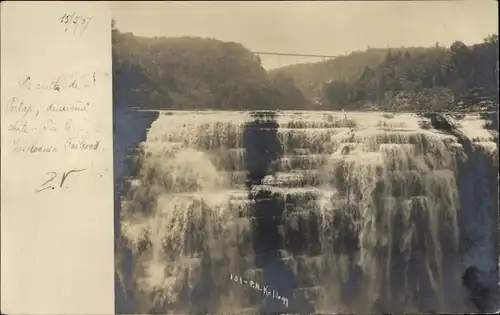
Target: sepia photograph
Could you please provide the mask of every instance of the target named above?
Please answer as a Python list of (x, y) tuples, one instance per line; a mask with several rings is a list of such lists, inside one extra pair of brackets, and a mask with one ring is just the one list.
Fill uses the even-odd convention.
[(493, 313), (499, 309), (498, 124), (498, 2), (486, 1), (212, 1), (112, 2), (113, 144), (114, 172), (115, 314), (341, 314)]

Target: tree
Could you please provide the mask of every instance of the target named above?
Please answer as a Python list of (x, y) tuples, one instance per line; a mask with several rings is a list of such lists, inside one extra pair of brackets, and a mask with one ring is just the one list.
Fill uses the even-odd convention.
[(411, 55), (409, 51), (407, 50), (406, 50), (404, 55), (406, 60), (409, 61), (411, 59)]
[(484, 39), (484, 43), (487, 45), (497, 45), (498, 47), (498, 34), (491, 34)]
[(325, 90), (324, 95), (325, 93), (325, 101), (328, 108), (333, 109), (341, 109), (348, 103), (349, 99), (349, 90), (348, 86), (346, 82), (340, 82), (334, 81), (325, 85)]
[(274, 88), (277, 93), (273, 94), (277, 99), (273, 100), (279, 109), (304, 109), (308, 106), (305, 98), (301, 91), (296, 87), (293, 78), (282, 73), (279, 73), (271, 77), (271, 88)]

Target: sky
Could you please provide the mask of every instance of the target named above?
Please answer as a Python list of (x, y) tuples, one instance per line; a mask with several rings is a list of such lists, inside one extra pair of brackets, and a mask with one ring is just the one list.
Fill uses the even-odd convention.
[[(469, 0), (465, 1), (281, 1), (237, 1), (219, 2), (215, 1), (111, 2), (113, 16), (120, 31), (133, 33), (140, 36), (165, 36), (169, 37), (190, 36), (215, 38), (224, 41), (239, 42), (252, 51), (329, 55), (335, 56), (370, 47), (433, 46), (438, 42), (443, 46), (449, 46), (454, 40), (460, 40), (467, 44), (474, 44), (482, 41), (487, 35), (498, 32), (498, 3), (492, 0)], [(323, 61), (323, 58), (276, 56), (260, 56), (266, 70), (295, 63)]]

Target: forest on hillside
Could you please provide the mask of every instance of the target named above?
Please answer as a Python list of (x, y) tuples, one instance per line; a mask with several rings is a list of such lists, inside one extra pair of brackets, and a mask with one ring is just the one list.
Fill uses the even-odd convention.
[[(297, 86), (304, 94), (307, 98), (314, 99), (319, 99), (321, 96), (323, 84), (329, 81), (336, 81), (354, 83), (360, 76), (366, 67), (375, 68), (383, 62), (388, 52), (387, 48), (369, 48), (364, 51), (356, 51), (349, 54), (340, 56), (334, 59), (311, 63), (304, 63), (285, 66), (277, 69), (273, 69), (268, 72), (271, 77), (280, 74), (288, 76), (292, 78)], [(426, 50), (426, 48), (406, 48), (413, 52), (421, 52)], [(395, 51), (400, 51), (396, 48)]]
[(131, 33), (121, 33), (118, 29), (113, 28), (112, 40), (113, 66), (113, 92), (116, 106), (135, 107), (154, 109), (210, 109), (223, 110), (266, 109), (270, 108), (281, 109), (307, 108), (307, 100), (289, 77), (278, 75), (270, 79), (259, 58), (239, 43), (221, 41), (214, 39), (189, 37), (169, 38), (149, 38), (136, 36)]
[(347, 108), (359, 109), (364, 107), (377, 109), (400, 110), (443, 110), (494, 109), (498, 107), (498, 36), (488, 36), (483, 43), (469, 47), (459, 41), (454, 42), (450, 48), (435, 47), (429, 48), (422, 52), (396, 51), (389, 50), (383, 62), (375, 67), (366, 67), (355, 82), (350, 82), (346, 80), (332, 81), (322, 86), (321, 96), (326, 107), (334, 109)]
[[(459, 41), (454, 42), (449, 48), (439, 46), (424, 48), (375, 49), (361, 54), (368, 58), (359, 58), (360, 52), (323, 63), (299, 65), (276, 70), (277, 74), (282, 72), (296, 79), (297, 86), (308, 96), (320, 100), (324, 108), (340, 109), (427, 110), (445, 110), (496, 109), (498, 104), (498, 35), (492, 35), (485, 38), (484, 42), (470, 47)], [(308, 72), (307, 77), (303, 72)]]
[(497, 87), (498, 63), (498, 35), (492, 35), (479, 44), (469, 47), (458, 41), (449, 47), (382, 49), (369, 49), (363, 52), (357, 52), (321, 63), (292, 65), (268, 72), (262, 67), (259, 57), (239, 43), (221, 41), (209, 38), (183, 37), (172, 38), (162, 37), (147, 38), (120, 32), (112, 22), (113, 90), (115, 106), (154, 109), (214, 109), (218, 110), (301, 109), (308, 110), (323, 109), (381, 109), (386, 110), (447, 109), (485, 101), (498, 104)]

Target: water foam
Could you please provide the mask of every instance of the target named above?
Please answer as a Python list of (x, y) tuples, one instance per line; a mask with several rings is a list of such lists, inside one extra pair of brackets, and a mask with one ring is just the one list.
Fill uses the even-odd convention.
[[(250, 124), (253, 120), (249, 114), (240, 112), (181, 112), (162, 115), (152, 126), (147, 138), (139, 181), (124, 199), (122, 209), (122, 233), (134, 252), (135, 286), (149, 309), (190, 312), (233, 312), (261, 307), (258, 297), (231, 284), (228, 273), (263, 276), (255, 261), (260, 254), (255, 246), (255, 226), (276, 220), (280, 236), (280, 258), (296, 280), (291, 305), (310, 302), (315, 312), (459, 312), (469, 310), (463, 301), (461, 252), (459, 219), (461, 206), (458, 183), (459, 165), (465, 153), (454, 135), (423, 127), (430, 124), (428, 119), (413, 114), (387, 115), (378, 113), (282, 112), (275, 116), (278, 147), (260, 182), (249, 184), (245, 179), (250, 158), (245, 132), (255, 127), (268, 136), (275, 126)], [(489, 145), (490, 139), (482, 130), (471, 136)], [(259, 210), (258, 204), (273, 200), (275, 209)], [(477, 123), (465, 123), (462, 128), (477, 128)]]

